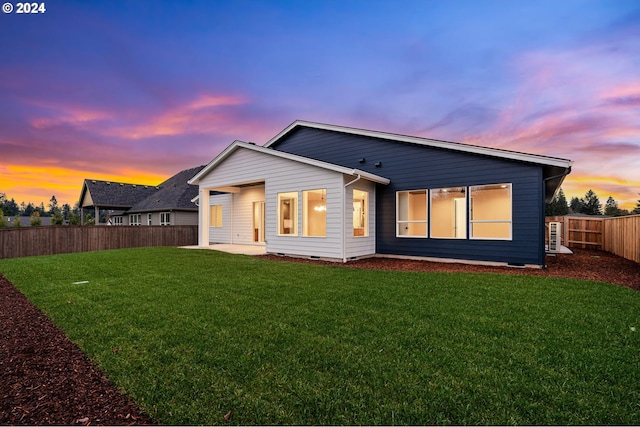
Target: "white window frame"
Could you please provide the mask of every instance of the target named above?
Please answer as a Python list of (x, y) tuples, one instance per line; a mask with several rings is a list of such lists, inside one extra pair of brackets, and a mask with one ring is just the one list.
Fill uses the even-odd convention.
[[(489, 184), (469, 186), (468, 190), (469, 200), (469, 210), (468, 214), (469, 222), (469, 238), (472, 240), (494, 240), (511, 241), (513, 238), (513, 187), (512, 183), (498, 183), (496, 184)], [(497, 186), (509, 189), (510, 215), (510, 219), (495, 219), (473, 220), (473, 191), (481, 187), (495, 187)], [(492, 223), (497, 224), (509, 224), (509, 237), (475, 237), (473, 234), (473, 224), (490, 224)]]
[(148, 226), (152, 225), (152, 213), (148, 213), (147, 216), (147, 224)]
[[(325, 187), (320, 189), (302, 190), (303, 208), (303, 237), (309, 237), (322, 238), (326, 237), (326, 189)], [(318, 211), (314, 217), (314, 222), (319, 219), (315, 219), (317, 215), (322, 215), (324, 219), (324, 234), (309, 234), (309, 227), (313, 221), (310, 220), (309, 197), (309, 193), (316, 193), (320, 191), (323, 202), (324, 203), (316, 204), (313, 209)]]
[[(299, 196), (297, 190), (292, 192), (282, 192), (277, 194), (277, 216), (278, 220), (277, 231), (277, 236), (293, 237), (297, 237), (299, 232), (298, 227)], [(282, 215), (285, 214), (281, 210), (281, 205), (284, 200), (288, 200), (293, 201), (292, 206), (290, 206), (289, 218), (285, 219)], [(284, 229), (288, 229), (287, 228), (292, 230), (288, 233), (284, 233)], [(288, 224), (288, 228), (284, 226)]]
[(161, 212), (160, 215), (160, 225), (162, 225), (166, 226), (171, 225), (171, 213), (169, 212)]
[[(409, 190), (396, 191), (396, 237), (403, 238), (428, 238), (429, 228), (429, 189), (413, 189)], [(425, 192), (425, 220), (400, 220), (400, 194), (407, 193), (411, 193), (414, 192)], [(401, 227), (402, 227), (412, 223), (421, 224), (425, 224), (425, 235), (416, 235), (400, 234)]]
[[(455, 187), (450, 187), (434, 188), (429, 190), (429, 236), (434, 239), (442, 239), (467, 240), (468, 213), (468, 209), (466, 207), (467, 203), (467, 194), (470, 189), (466, 186), (459, 186)], [(435, 236), (433, 230), (434, 224), (438, 225), (437, 221), (434, 220), (433, 215), (435, 208), (434, 195), (440, 192), (448, 192), (454, 195), (456, 191), (463, 196), (459, 198), (464, 198), (465, 202), (464, 217), (464, 231), (460, 237), (452, 236)], [(455, 227), (457, 219), (455, 217), (455, 209), (454, 211), (452, 223), (455, 231)], [(463, 192), (459, 192), (462, 188)]]
[[(352, 235), (357, 238), (369, 236), (369, 191), (354, 188), (352, 193), (353, 211)], [(356, 192), (364, 193), (364, 197), (363, 210), (359, 212), (357, 211), (355, 198)], [(359, 221), (359, 219), (363, 226), (361, 227), (356, 227), (356, 221)], [(360, 229), (364, 229), (362, 234), (356, 234), (356, 230)]]
[(130, 214), (129, 217), (129, 225), (132, 226), (140, 226), (141, 224), (141, 214)]
[(121, 216), (115, 216), (113, 217), (112, 218), (112, 224), (115, 225), (123, 225), (123, 217)]

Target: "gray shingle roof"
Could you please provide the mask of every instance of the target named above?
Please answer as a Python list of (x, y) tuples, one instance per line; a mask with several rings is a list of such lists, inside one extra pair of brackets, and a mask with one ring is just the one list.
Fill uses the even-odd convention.
[(135, 204), (128, 212), (145, 212), (165, 210), (188, 210), (197, 211), (198, 207), (191, 201), (194, 197), (198, 195), (198, 185), (189, 185), (187, 181), (197, 174), (205, 166), (202, 165), (197, 167), (181, 171), (159, 185), (160, 189)]
[(138, 202), (143, 199), (158, 191), (159, 187), (153, 186), (125, 183), (97, 180), (85, 179), (83, 189), (80, 200), (82, 200), (86, 190), (90, 194), (94, 206), (98, 206), (102, 208), (130, 208)]
[(104, 209), (123, 209), (128, 212), (146, 212), (162, 210), (190, 210), (197, 211), (197, 206), (191, 201), (198, 193), (198, 185), (190, 185), (186, 182), (198, 173), (205, 165), (181, 171), (157, 186), (135, 184), (85, 179), (80, 198), (81, 202), (88, 190), (94, 205)]

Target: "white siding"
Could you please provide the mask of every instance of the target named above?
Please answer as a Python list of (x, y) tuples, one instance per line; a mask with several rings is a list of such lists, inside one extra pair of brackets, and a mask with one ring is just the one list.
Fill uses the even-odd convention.
[[(259, 198), (248, 189), (234, 195), (234, 204), (233, 243), (252, 243), (251, 225), (252, 201), (264, 200), (266, 213), (265, 236), (267, 252), (342, 259), (343, 219), (341, 213), (343, 206), (343, 174), (321, 168), (244, 149), (238, 149), (200, 180), (200, 189), (208, 189), (254, 182), (264, 182), (264, 199)], [(326, 189), (327, 213), (327, 230), (326, 237), (302, 237), (302, 190)], [(298, 219), (298, 236), (277, 236), (277, 193), (297, 191), (299, 200)]]
[[(375, 184), (369, 181), (361, 179), (350, 185), (346, 189), (345, 197), (346, 201), (344, 214), (345, 234), (345, 255), (346, 259), (376, 254), (376, 209)], [(367, 217), (368, 223), (368, 237), (353, 237), (353, 190), (356, 189), (368, 192), (368, 213)], [(353, 177), (345, 176), (345, 184), (353, 180)]]
[(253, 240), (253, 202), (265, 201), (265, 196), (264, 185), (258, 186), (254, 186), (242, 188), (242, 192), (233, 194), (233, 226), (232, 243), (237, 244), (256, 244)]
[(232, 210), (231, 206), (232, 194), (219, 194), (210, 196), (210, 206), (217, 205), (222, 205), (223, 209), (222, 216), (222, 227), (212, 227), (208, 223), (209, 231), (209, 243), (224, 243), (228, 244), (232, 243), (231, 235), (232, 225)]

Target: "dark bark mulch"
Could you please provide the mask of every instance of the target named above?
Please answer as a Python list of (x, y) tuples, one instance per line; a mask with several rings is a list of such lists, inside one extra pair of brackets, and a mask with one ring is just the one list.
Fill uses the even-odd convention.
[[(117, 390), (90, 360), (56, 326), (7, 280), (0, 273), (0, 424), (32, 425), (148, 425), (154, 422)], [(629, 287), (640, 291), (640, 264), (604, 252), (576, 250), (574, 255), (560, 255), (547, 258), (548, 268), (544, 270), (478, 266), (455, 263), (439, 263), (423, 261), (383, 258), (371, 258), (354, 261), (345, 264), (267, 255), (262, 257), (269, 259), (344, 266), (350, 268), (396, 270), (525, 274), (601, 281)]]
[(624, 286), (640, 291), (640, 264), (603, 251), (573, 249), (574, 255), (560, 254), (553, 256), (547, 256), (547, 269), (523, 268), (518, 268), (502, 266), (487, 266), (456, 263), (428, 262), (429, 261), (374, 257), (351, 261), (345, 264), (328, 261), (313, 260), (302, 258), (285, 257), (274, 255), (264, 255), (260, 257), (268, 259), (339, 266), (351, 268), (386, 270), (457, 272), (486, 273), (515, 274), (571, 278), (598, 281)]
[(26, 425), (144, 425), (154, 424), (152, 420), (144, 414), (111, 383), (76, 345), (4, 277), (0, 273), (0, 424)]

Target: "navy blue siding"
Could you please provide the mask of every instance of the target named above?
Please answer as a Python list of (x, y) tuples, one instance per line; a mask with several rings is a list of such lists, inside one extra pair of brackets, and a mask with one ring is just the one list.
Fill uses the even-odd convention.
[[(272, 147), (279, 150), (370, 172), (391, 179), (390, 185), (377, 185), (377, 253), (403, 255), (505, 262), (519, 264), (544, 264), (544, 236), (540, 228), (544, 221), (544, 198), (542, 180), (542, 167), (538, 165), (412, 144), (309, 128), (297, 128)], [(396, 191), (491, 184), (512, 183), (512, 241), (456, 239), (396, 238)], [(380, 168), (374, 165), (381, 161)], [(359, 162), (364, 157), (365, 163)]]

